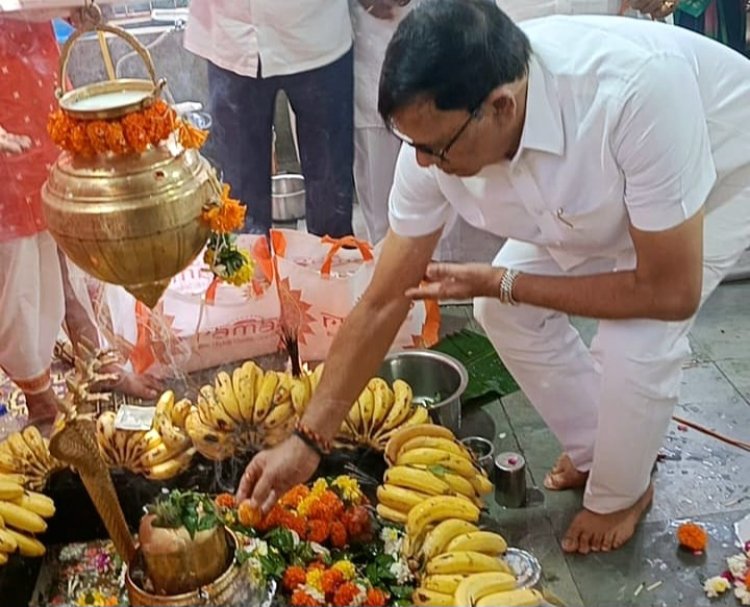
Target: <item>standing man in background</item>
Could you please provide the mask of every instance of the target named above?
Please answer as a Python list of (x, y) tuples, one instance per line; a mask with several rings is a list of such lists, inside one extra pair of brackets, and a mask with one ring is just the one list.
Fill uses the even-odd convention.
[(251, 0), (244, 2), (229, 0), (192, 0), (185, 41), (186, 49), (208, 60), (210, 108), (214, 123), (210, 146), (235, 195), (247, 205), (246, 232), (267, 233), (272, 224), (271, 179), (272, 157), (272, 131), (276, 95), (284, 90), (297, 117), (302, 172), (305, 178), (308, 231), (315, 234), (340, 237), (352, 234), (353, 86), (352, 32), (347, 0)]

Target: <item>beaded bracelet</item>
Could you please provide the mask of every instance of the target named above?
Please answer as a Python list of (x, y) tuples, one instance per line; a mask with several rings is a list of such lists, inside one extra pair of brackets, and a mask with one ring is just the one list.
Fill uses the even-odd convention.
[(293, 434), (299, 438), (322, 458), (325, 455), (329, 454), (331, 451), (331, 442), (323, 437), (319, 434), (305, 425), (304, 425), (300, 419), (296, 424)]

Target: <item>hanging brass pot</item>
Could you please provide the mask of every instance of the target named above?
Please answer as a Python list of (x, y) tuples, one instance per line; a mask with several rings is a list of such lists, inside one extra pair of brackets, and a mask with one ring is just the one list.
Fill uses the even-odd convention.
[[(53, 167), (42, 193), (44, 211), (50, 233), (69, 258), (86, 272), (103, 281), (122, 286), (139, 300), (153, 308), (172, 278), (191, 263), (207, 242), (210, 231), (201, 219), (202, 209), (219, 195), (220, 188), (214, 172), (207, 161), (194, 149), (185, 149), (172, 137), (140, 153), (120, 154), (109, 153), (86, 156), (63, 152)], [(91, 29), (113, 34), (127, 41), (139, 54), (148, 69), (150, 80), (118, 79), (87, 85), (71, 91), (58, 90), (60, 110), (79, 120), (104, 120), (118, 118), (148, 107), (157, 100), (165, 83), (157, 80), (154, 65), (149, 53), (132, 35), (115, 26), (100, 24)], [(64, 87), (71, 48), (86, 31), (79, 30), (70, 37), (62, 51), (60, 63), (60, 84)]]

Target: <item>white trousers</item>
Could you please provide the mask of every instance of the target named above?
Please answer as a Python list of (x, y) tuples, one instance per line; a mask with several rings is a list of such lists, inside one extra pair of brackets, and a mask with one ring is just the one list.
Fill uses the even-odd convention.
[(7, 375), (25, 391), (36, 392), (32, 386), (42, 385), (44, 377), (48, 375), (55, 343), (60, 331), (65, 309), (60, 263), (55, 242), (46, 231), (35, 235), (0, 243), (0, 347), (0, 365)]
[[(688, 333), (694, 320), (671, 322), (645, 319), (601, 321), (591, 348), (587, 347), (565, 314), (529, 305), (507, 306), (494, 299), (475, 299), (475, 316), (484, 328), (503, 361), (577, 467), (590, 472), (583, 505), (593, 512), (610, 513), (631, 506), (645, 491), (650, 481), (650, 473), (678, 400), (683, 362), (689, 354)], [(750, 170), (743, 175), (723, 180), (712, 191), (704, 226), (703, 304), (750, 244)], [(493, 265), (514, 268), (527, 273), (547, 275), (566, 275), (543, 247), (509, 240), (496, 256)], [(582, 275), (614, 270), (613, 260), (593, 259), (566, 274)], [(725, 203), (716, 209), (713, 203)]]

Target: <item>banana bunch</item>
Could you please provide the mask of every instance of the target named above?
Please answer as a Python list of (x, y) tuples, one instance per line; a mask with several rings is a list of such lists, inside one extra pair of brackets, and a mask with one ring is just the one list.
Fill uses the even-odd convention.
[(434, 424), (421, 424), (403, 427), (394, 432), (385, 447), (385, 457), (390, 466), (385, 472), (383, 484), (377, 490), (378, 503), (377, 510), (381, 517), (387, 520), (403, 524), (408, 522), (412, 509), (434, 497), (450, 497), (450, 500), (441, 500), (441, 505), (463, 501), (478, 511), (483, 505), (483, 496), (492, 491), (492, 484), (466, 447), (460, 443), (449, 429)]
[(338, 440), (345, 444), (362, 445), (382, 451), (393, 434), (401, 428), (429, 423), (429, 414), (426, 408), (414, 404), (412, 390), (408, 383), (401, 380), (394, 380), (392, 388), (383, 378), (372, 378), (351, 408), (340, 429)]
[(209, 459), (219, 461), (230, 458), (235, 452), (273, 446), (288, 436), (309, 402), (323, 372), (322, 363), (311, 373), (296, 378), (287, 372), (265, 371), (250, 360), (231, 372), (218, 372), (213, 385), (207, 384), (200, 388), (197, 398), (197, 406), (186, 419), (186, 429), (197, 451)]
[(516, 607), (537, 607), (543, 603), (543, 596), (537, 590), (525, 588), (517, 588), (515, 579), (512, 575), (498, 571), (484, 571), (479, 573), (459, 574), (438, 574), (424, 578), (420, 587), (413, 592), (413, 604), (417, 606), (435, 606)]
[(45, 547), (33, 534), (46, 532), (47, 526), (45, 519), (52, 517), (55, 512), (55, 506), (52, 499), (40, 493), (26, 490), (19, 481), (23, 478), (13, 474), (0, 474), (0, 567), (8, 562), (8, 555), (17, 551), (24, 557), (35, 557), (42, 556), (45, 552)]
[(115, 413), (110, 411), (102, 413), (97, 420), (96, 427), (97, 439), (103, 459), (109, 467), (126, 469), (138, 474), (142, 474), (152, 480), (167, 480), (185, 471), (189, 466), (195, 452), (192, 441), (185, 428), (187, 419), (194, 409), (189, 400), (185, 399), (175, 402), (175, 394), (169, 390), (162, 394), (157, 403), (151, 429), (147, 431), (136, 431), (120, 430), (115, 427)]
[(12, 475), (20, 484), (37, 491), (43, 489), (49, 476), (54, 472), (64, 468), (64, 464), (52, 456), (49, 450), (49, 441), (43, 437), (35, 426), (28, 426), (22, 431), (13, 433), (0, 443), (0, 473)]

